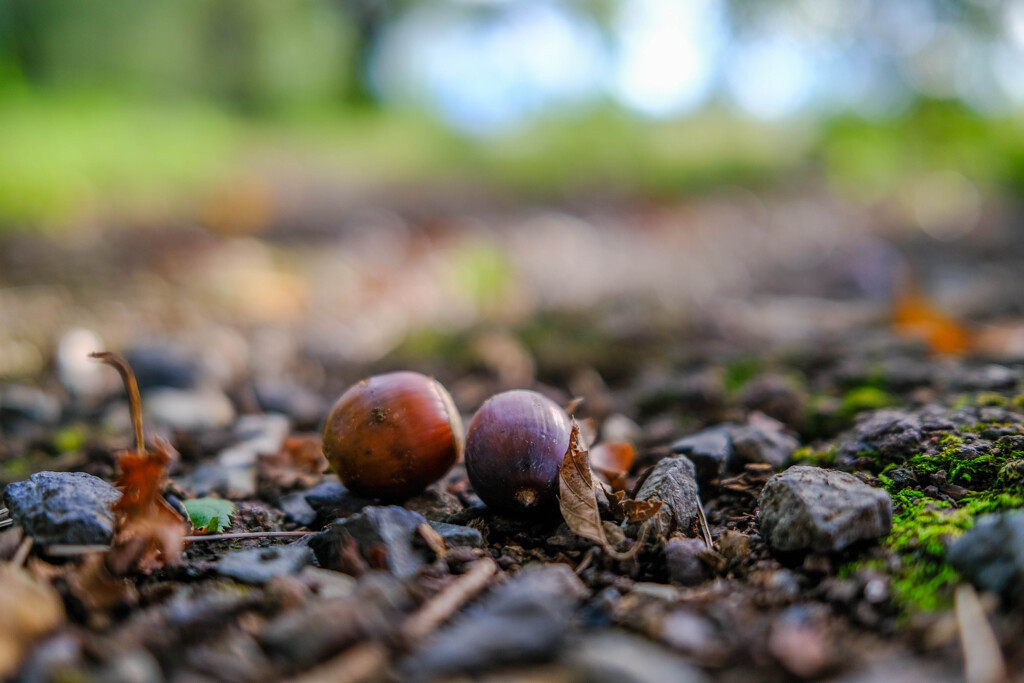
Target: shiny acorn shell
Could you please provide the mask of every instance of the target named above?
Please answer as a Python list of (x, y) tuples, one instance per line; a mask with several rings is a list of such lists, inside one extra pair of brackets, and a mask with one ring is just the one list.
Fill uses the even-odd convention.
[(350, 387), (335, 403), (326, 421), (323, 433), (323, 451), (330, 465), (345, 486), (357, 495), (391, 501), (399, 501), (416, 494), (444, 476), (461, 455), (464, 443), (464, 434), (460, 417), (448, 391), (433, 378), (414, 372), (402, 371), (373, 376)]
[(571, 428), (570, 419), (563, 408), (550, 399), (534, 391), (514, 390), (496, 395), (485, 402), (470, 421), (467, 431), (465, 461), (468, 476), (473, 489), (488, 506), (507, 513), (525, 515), (546, 511), (554, 507), (557, 500), (559, 469), (568, 447)]

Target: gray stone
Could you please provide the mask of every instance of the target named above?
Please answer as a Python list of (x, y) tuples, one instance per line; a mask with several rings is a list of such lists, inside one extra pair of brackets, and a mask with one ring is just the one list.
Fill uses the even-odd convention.
[(1004, 598), (1019, 605), (1024, 605), (1024, 512), (1017, 511), (987, 515), (977, 520), (976, 525), (953, 543), (948, 552), (948, 559), (953, 566), (980, 588), (1000, 595)]
[[(691, 537), (695, 536), (697, 531), (699, 502), (698, 486), (695, 476), (695, 466), (686, 456), (664, 458), (658, 462), (645, 480), (635, 497), (637, 501), (656, 500), (662, 501), (663, 505), (655, 517), (655, 537), (666, 538), (676, 532)], [(632, 535), (638, 533), (639, 526), (634, 524), (629, 530)]]
[(703, 582), (707, 577), (704, 564), (700, 559), (699, 554), (708, 551), (704, 541), (698, 538), (677, 538), (669, 539), (665, 546), (666, 566), (670, 581), (686, 586), (696, 586)]
[(563, 660), (580, 679), (596, 683), (660, 683), (664, 681), (673, 681), (683, 683), (702, 683), (710, 680), (701, 670), (670, 651), (639, 637), (619, 631), (605, 631), (588, 636), (567, 651)]
[(776, 469), (783, 467), (801, 443), (785, 431), (785, 425), (763, 414), (753, 413), (746, 425), (734, 428), (731, 432), (733, 457), (729, 467), (735, 471), (741, 471), (746, 463), (767, 464)]
[(523, 665), (552, 659), (563, 643), (576, 609), (589, 592), (567, 565), (552, 564), (529, 566), (489, 593), (478, 607), (438, 634), (429, 648), (410, 659), (403, 668), (403, 678), (419, 680), (432, 679), (442, 673), (471, 672), (511, 664)]
[(156, 388), (190, 389), (198, 387), (202, 379), (202, 365), (196, 356), (189, 350), (183, 347), (163, 344), (137, 346), (125, 351), (125, 359), (130, 364), (137, 379), (140, 389), (145, 392)]
[(483, 538), (481, 533), (477, 530), (471, 527), (446, 523), (442, 522), (430, 521), (429, 524), (444, 540), (447, 546), (460, 546), (483, 547)]
[(249, 549), (228, 553), (219, 561), (217, 569), (220, 574), (233, 578), (243, 583), (261, 585), (280, 575), (296, 573), (311, 563), (313, 555), (308, 545), (292, 545)]
[(300, 491), (287, 494), (281, 497), (278, 502), (278, 506), (290, 520), (305, 526), (309, 526), (313, 524), (317, 518), (316, 512), (306, 499), (306, 492)]
[(114, 516), (110, 508), (122, 495), (112, 486), (95, 476), (79, 472), (40, 472), (30, 476), (28, 480), (9, 484), (5, 490), (5, 497), (12, 516), (39, 545), (71, 544), (78, 545), (105, 545), (111, 542), (114, 530)]
[(860, 540), (874, 539), (885, 535), (890, 531), (892, 520), (892, 504), (888, 493), (867, 484), (848, 473), (808, 466), (795, 466), (769, 480), (762, 491), (759, 501), (759, 520), (762, 535), (771, 547), (781, 552), (807, 550), (824, 553), (838, 551)]
[(698, 480), (702, 483), (708, 483), (718, 478), (724, 473), (732, 453), (732, 443), (731, 430), (737, 426), (731, 423), (727, 423), (709, 428), (683, 438), (673, 443), (670, 447), (670, 451), (676, 455), (683, 455), (690, 459), (695, 466)]
[(359, 513), (348, 518), (336, 520), (320, 533), (309, 537), (309, 546), (314, 550), (319, 567), (344, 571), (349, 568), (346, 564), (344, 551), (350, 539), (354, 540), (362, 556), (371, 567), (388, 570), (396, 576), (406, 578), (415, 574), (424, 562), (424, 557), (413, 545), (417, 527), (427, 521), (422, 515), (398, 506), (367, 506)]
[(325, 416), (329, 407), (320, 395), (291, 380), (281, 380), (261, 380), (256, 382), (254, 389), (258, 403), (264, 411), (286, 414), (300, 429), (313, 429)]
[(887, 458), (897, 459), (901, 456), (911, 455), (921, 450), (923, 438), (921, 418), (911, 412), (896, 410), (881, 410), (871, 413), (856, 426), (853, 440), (843, 446), (842, 452), (849, 457), (855, 457), (860, 451), (875, 451)]
[(61, 406), (58, 399), (37, 388), (28, 386), (12, 384), (0, 385), (0, 424), (11, 418), (17, 418), (31, 421), (47, 425), (54, 425), (59, 421), (61, 414)]
[(224, 393), (215, 389), (190, 390), (166, 388), (160, 388), (147, 393), (144, 405), (147, 421), (175, 431), (198, 432), (227, 427), (234, 420), (235, 412), (233, 405)]

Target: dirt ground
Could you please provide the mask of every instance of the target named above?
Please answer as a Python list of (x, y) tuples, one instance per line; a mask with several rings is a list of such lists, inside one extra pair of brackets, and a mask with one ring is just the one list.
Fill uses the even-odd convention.
[[(1021, 680), (1024, 622), (1019, 601), (978, 588), (949, 563), (948, 548), (982, 515), (1024, 506), (1024, 289), (1014, 207), (987, 206), (973, 231), (953, 243), (935, 240), (898, 206), (858, 209), (811, 187), (761, 197), (739, 188), (676, 203), (583, 200), (526, 209), (490, 198), (406, 196), (340, 199), (317, 210), (286, 205), (259, 230), (229, 214), (212, 231), (193, 220), (86, 230), (64, 237), (0, 234), (0, 482), (7, 485), (41, 471), (86, 472), (113, 483), (119, 473), (116, 452), (133, 446), (128, 407), (117, 373), (86, 356), (105, 349), (126, 355), (139, 375), (148, 436), (167, 438), (177, 451), (163, 492), (173, 506), (209, 496), (234, 502), (228, 533), (260, 532), (256, 537), (189, 541), (180, 561), (101, 580), (82, 568), (104, 555), (92, 547), (57, 556), (37, 543), (25, 559), (20, 523), (0, 530), (0, 558), (43, 593), (55, 616), (37, 628), (0, 623), (3, 674), (25, 681), (514, 680), (556, 681)], [(756, 448), (696, 476), (713, 547), (699, 549), (678, 539), (700, 534), (677, 528), (630, 539), (606, 500), (599, 507), (623, 560), (572, 531), (557, 512), (524, 520), (495, 513), (473, 492), (463, 464), (396, 510), (344, 490), (319, 453), (320, 428), (334, 399), (359, 378), (402, 368), (433, 375), (449, 389), (465, 423), (488, 397), (510, 388), (532, 388), (575, 410), (587, 443), (629, 442), (636, 450), (617, 478), (591, 463), (616, 488), (633, 496), (679, 440), (723, 425), (755, 434)], [(892, 531), (834, 551), (774, 550), (762, 535), (757, 505), (767, 480), (795, 463), (841, 470), (886, 493), (892, 502)], [(454, 527), (422, 527), (408, 511)]]

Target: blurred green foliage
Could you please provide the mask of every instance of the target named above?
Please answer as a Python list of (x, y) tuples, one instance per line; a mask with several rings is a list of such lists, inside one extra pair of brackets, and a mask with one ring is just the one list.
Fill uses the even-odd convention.
[[(0, 227), (69, 225), (93, 211), (159, 212), (175, 202), (188, 202), (240, 169), (252, 167), (267, 157), (296, 159), (337, 175), (341, 182), (491, 185), (538, 199), (597, 192), (672, 197), (728, 184), (755, 184), (823, 176), (844, 197), (869, 203), (900, 195), (920, 176), (937, 171), (959, 172), (982, 192), (1024, 189), (1024, 121), (1018, 116), (986, 117), (957, 100), (919, 99), (909, 108), (877, 119), (813, 112), (782, 122), (766, 123), (744, 117), (717, 100), (687, 117), (651, 121), (602, 99), (568, 111), (555, 111), (486, 139), (462, 137), (425, 111), (373, 102), (373, 80), (365, 68), (381, 30), (414, 4), (399, 0), (211, 2), (204, 0), (156, 3), (133, 0), (0, 0)], [(758, 25), (745, 2), (731, 2), (736, 34), (743, 37)], [(611, 32), (609, 3), (573, 4)], [(798, 6), (776, 1), (771, 12), (802, 12)]]

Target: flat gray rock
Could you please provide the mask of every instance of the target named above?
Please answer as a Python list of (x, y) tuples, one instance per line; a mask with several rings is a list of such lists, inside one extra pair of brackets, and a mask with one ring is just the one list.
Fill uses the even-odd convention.
[(573, 613), (589, 592), (568, 565), (553, 564), (529, 566), (487, 594), (476, 609), (469, 610), (451, 625), (438, 633), (426, 650), (410, 658), (403, 670), (405, 680), (432, 680), (440, 674), (479, 671), (503, 665), (525, 665), (551, 659), (558, 651), (570, 629)]
[(619, 631), (606, 631), (590, 635), (568, 650), (563, 660), (580, 679), (596, 683), (659, 683), (665, 681), (674, 681), (680, 683), (705, 683), (711, 680), (700, 669), (667, 649), (640, 637)]
[(12, 518), (24, 527), (26, 533), (32, 536), (36, 543), (44, 546), (69, 544), (76, 545), (105, 545), (111, 542), (114, 530), (114, 516), (110, 508), (122, 495), (112, 486), (98, 477), (80, 472), (40, 472), (30, 476), (27, 480), (10, 484), (5, 488), (5, 496)]
[(1024, 511), (987, 515), (978, 520), (975, 525), (955, 542), (948, 551), (948, 559), (953, 566), (980, 588), (990, 591), (1018, 604), (1024, 604)]
[(483, 547), (483, 539), (482, 534), (478, 530), (471, 527), (441, 522), (429, 521), (430, 526), (442, 537), (448, 546), (460, 546)]
[(354, 541), (360, 553), (373, 569), (386, 569), (399, 578), (407, 578), (415, 574), (425, 561), (424, 554), (413, 544), (417, 527), (427, 521), (422, 515), (398, 506), (367, 506), (359, 513), (344, 519), (337, 519), (321, 532), (309, 537), (309, 545), (315, 553), (319, 567), (346, 571), (346, 546)]
[(847, 473), (810, 466), (795, 466), (771, 478), (762, 491), (759, 501), (759, 520), (762, 535), (773, 549), (785, 552), (795, 551), (836, 552), (860, 540), (873, 539), (889, 534), (892, 522), (892, 504), (888, 493), (867, 484)]
[(217, 569), (220, 574), (233, 578), (243, 583), (261, 585), (280, 575), (297, 573), (312, 562), (313, 554), (308, 545), (294, 545), (290, 545), (262, 548), (254, 548), (228, 553), (219, 561)]

